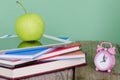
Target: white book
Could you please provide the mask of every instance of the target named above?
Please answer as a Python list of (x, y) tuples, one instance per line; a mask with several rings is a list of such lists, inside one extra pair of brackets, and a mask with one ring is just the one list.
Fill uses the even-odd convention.
[(20, 78), (21, 79), (29, 76), (33, 76), (34, 74), (34, 76), (39, 74), (40, 76), (40, 74), (52, 72), (66, 69), (76, 67), (74, 66), (78, 66), (86, 63), (86, 62), (85, 58), (80, 58), (76, 59), (64, 60), (50, 61), (52, 62), (44, 62), (42, 63), (38, 62), (37, 64), (21, 67), (12, 69), (3, 67), (0, 67), (0, 76), (10, 79), (16, 79)]

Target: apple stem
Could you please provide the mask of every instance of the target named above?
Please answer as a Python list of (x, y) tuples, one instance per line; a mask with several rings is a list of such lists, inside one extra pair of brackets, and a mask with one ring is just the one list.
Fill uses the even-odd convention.
[(27, 13), (27, 11), (23, 5), (18, 1), (15, 2), (20, 5), (23, 9), (25, 13), (26, 15)]

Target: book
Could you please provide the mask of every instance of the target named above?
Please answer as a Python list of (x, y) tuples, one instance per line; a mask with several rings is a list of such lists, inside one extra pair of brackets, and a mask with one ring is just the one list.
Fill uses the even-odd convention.
[(0, 42), (0, 44), (3, 46), (0, 46), (0, 58), (15, 58), (28, 59), (32, 59), (40, 55), (48, 52), (52, 50), (54, 50), (55, 47), (62, 47), (66, 45), (70, 45), (68, 44), (73, 43), (71, 41), (62, 39), (60, 38), (54, 37), (49, 35), (45, 35), (44, 33), (44, 35), (41, 39), (37, 41), (27, 42), (20, 42), (20, 39), (17, 37), (16, 36), (11, 38), (3, 38), (6, 36), (1, 37)]
[(16, 59), (14, 58), (19, 59), (32, 59), (36, 57), (51, 51), (55, 49), (55, 48), (39, 47), (35, 47), (37, 48), (30, 48), (15, 50), (5, 51), (1, 51), (0, 54), (0, 58), (13, 58)]
[(1, 67), (14, 68), (19, 66), (23, 66), (36, 63), (36, 60), (27, 60), (15, 59), (11, 60), (13, 59), (0, 59), (0, 65)]
[(40, 56), (35, 59), (40, 60), (41, 60), (45, 59), (56, 56), (63, 54), (67, 54), (67, 53), (75, 51), (80, 50), (80, 47), (81, 45), (77, 43), (73, 44), (69, 46), (65, 47), (60, 47), (49, 52)]
[(65, 60), (74, 59), (81, 58), (85, 58), (85, 53), (81, 52), (83, 51), (78, 50), (77, 51), (66, 53), (68, 54), (63, 54), (56, 56), (50, 58), (42, 59), (42, 61), (46, 61), (59, 60)]
[(12, 58), (1, 58), (0, 61), (0, 66), (3, 66), (11, 68), (15, 67), (19, 65), (20, 66), (21, 65), (25, 65), (30, 64), (36, 61), (36, 60), (40, 60), (52, 57), (57, 56), (63, 54), (67, 54), (67, 53), (75, 51), (80, 49), (80, 44), (76, 43), (62, 47), (59, 47), (55, 49), (54, 50), (40, 56), (36, 58), (32, 59), (26, 59)]
[(72, 68), (76, 66), (80, 66), (81, 65), (86, 64), (86, 62), (85, 58), (76, 58), (78, 59), (63, 60), (47, 61), (49, 62), (44, 61), (46, 62), (38, 62), (35, 64), (24, 66), (16, 68), (10, 68), (0, 67), (0, 76), (4, 77), (5, 78), (10, 80), (14, 80), (16, 79), (18, 80), (20, 77), (20, 79), (30, 77), (28, 76), (33, 76), (43, 74), (57, 71), (67, 69)]

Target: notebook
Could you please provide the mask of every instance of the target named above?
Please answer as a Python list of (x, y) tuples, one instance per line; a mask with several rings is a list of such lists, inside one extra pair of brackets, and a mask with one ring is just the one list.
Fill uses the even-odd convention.
[(53, 50), (57, 48), (55, 47), (62, 47), (70, 44), (72, 42), (67, 40), (62, 39), (47, 35), (45, 35), (38, 41), (26, 42), (21, 40), (17, 37), (7, 38), (0, 39), (0, 58), (18, 58), (16, 59), (20, 58), (27, 59), (32, 59), (43, 54)]

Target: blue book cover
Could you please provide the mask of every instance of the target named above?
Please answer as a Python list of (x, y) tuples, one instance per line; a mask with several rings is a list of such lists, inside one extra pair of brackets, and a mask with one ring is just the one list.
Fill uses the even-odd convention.
[(50, 48), (45, 47), (42, 47), (38, 48), (31, 48), (18, 50), (7, 51), (5, 54), (8, 55), (25, 55), (23, 56), (30, 55), (34, 55), (39, 52), (49, 49)]
[(33, 59), (41, 55), (49, 52), (50, 51), (54, 50), (55, 48), (52, 47), (52, 48), (49, 47), (49, 48), (45, 46), (64, 46), (63, 45), (71, 43), (71, 41), (69, 42), (66, 37), (64, 38), (65, 37), (59, 38), (57, 38), (53, 36), (47, 35), (44, 34), (42, 38), (40, 40), (33, 42), (27, 42), (21, 41), (18, 37), (14, 36), (13, 37), (9, 37), (9, 36), (8, 34), (7, 39), (5, 36), (1, 37), (0, 38), (0, 58), (8, 58), (23, 59)]
[(50, 51), (54, 50), (55, 48), (39, 47), (35, 47), (37, 48), (29, 48), (23, 49), (13, 50), (0, 52), (1, 56), (0, 54), (0, 58), (13, 58), (20, 59), (18, 58), (23, 59), (32, 59), (36, 57), (49, 52)]

